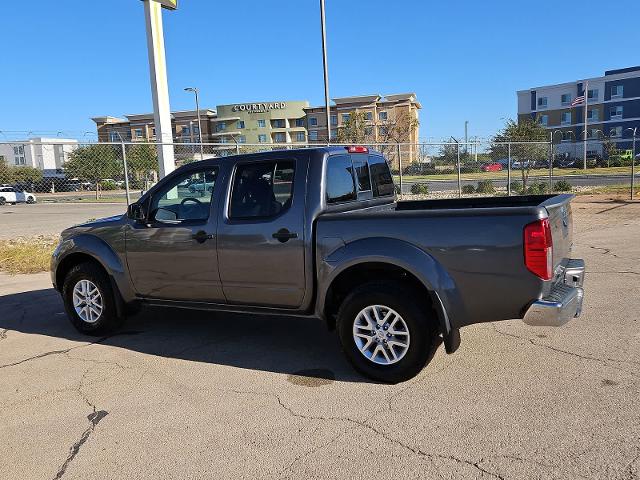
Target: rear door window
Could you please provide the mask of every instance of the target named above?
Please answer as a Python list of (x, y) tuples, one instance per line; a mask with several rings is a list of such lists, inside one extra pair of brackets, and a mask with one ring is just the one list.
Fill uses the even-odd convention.
[(377, 155), (369, 155), (369, 167), (371, 178), (373, 193), (374, 197), (393, 195), (394, 193), (394, 186), (393, 181), (389, 167), (384, 157)]
[(371, 182), (369, 174), (369, 166), (367, 160), (367, 155), (352, 155), (352, 160), (353, 166), (356, 176), (358, 188), (358, 192), (365, 192), (371, 190)]
[(327, 160), (326, 183), (326, 198), (328, 203), (339, 203), (354, 200), (356, 199), (356, 192), (353, 174), (353, 167), (350, 155), (337, 155), (329, 156)]

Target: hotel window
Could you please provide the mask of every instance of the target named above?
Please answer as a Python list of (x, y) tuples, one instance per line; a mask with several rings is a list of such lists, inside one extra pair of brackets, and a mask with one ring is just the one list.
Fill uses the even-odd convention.
[(572, 96), (570, 93), (566, 93), (561, 95), (561, 104), (567, 106), (565, 105), (570, 105), (572, 100)]
[(244, 129), (245, 127), (245, 122), (241, 120), (238, 120), (236, 123), (236, 128), (239, 129)]
[(277, 133), (275, 133), (274, 137), (274, 141), (277, 143), (286, 143), (286, 134), (281, 132)]
[(598, 89), (590, 89), (592, 90), (588, 90), (588, 100), (597, 100), (599, 95), (599, 93)]
[(143, 129), (141, 128), (138, 128), (134, 129), (134, 137), (137, 138), (141, 138), (143, 135)]
[(381, 127), (379, 127), (379, 135), (384, 136), (386, 136), (388, 132), (387, 127), (383, 126)]
[(246, 143), (246, 136), (244, 135), (239, 135), (237, 138), (238, 143)]
[(264, 134), (259, 134), (258, 137), (258, 143), (266, 143), (267, 141), (267, 136)]
[[(187, 126), (183, 126), (181, 132), (183, 137), (184, 136), (189, 136), (190, 134), (190, 128)], [(195, 134), (195, 130), (194, 128), (194, 132)]]
[(193, 126), (193, 131), (195, 135), (199, 135), (199, 127), (196, 125)]
[(547, 108), (548, 103), (547, 98), (548, 97), (539, 97), (537, 101), (537, 106), (539, 109), (542, 108)]
[(315, 131), (309, 131), (309, 141), (317, 141), (318, 139), (318, 131), (313, 130)]
[(365, 119), (368, 121), (372, 121), (373, 119), (373, 113), (374, 112), (369, 111), (365, 112)]
[(386, 121), (388, 117), (386, 111), (382, 111), (378, 113), (378, 117), (380, 121)]
[(337, 120), (337, 115), (331, 115), (330, 121), (331, 123), (331, 125), (337, 125), (338, 121)]
[(621, 119), (623, 116), (623, 106), (613, 106), (611, 107), (610, 108), (610, 118), (613, 119)]
[(156, 134), (156, 129), (154, 126), (152, 129), (152, 136), (154, 136), (155, 138)]
[(304, 118), (299, 118), (295, 120), (295, 126), (298, 127), (304, 127)]
[(588, 121), (598, 121), (599, 119), (599, 110), (597, 109), (589, 109), (587, 113), (587, 117)]
[(548, 115), (541, 115), (539, 118), (539, 123), (544, 126), (548, 126)]
[(228, 139), (229, 140), (226, 136), (222, 136), (220, 139), (220, 143), (224, 144), (228, 143)]
[(217, 130), (218, 132), (226, 130), (226, 124), (225, 122), (221, 122), (217, 124)]
[(285, 120), (283, 119), (275, 119), (273, 120), (272, 121), (272, 127), (275, 128), (285, 128)]
[(568, 125), (572, 123), (571, 114), (571, 112), (562, 112), (561, 117), (561, 125)]
[(622, 135), (622, 126), (619, 126), (615, 127), (611, 127), (609, 131), (610, 136), (613, 137), (621, 137)]
[(257, 126), (260, 128), (265, 128), (266, 126), (266, 121), (263, 119), (258, 119), (257, 122)]
[(305, 133), (303, 132), (297, 132), (296, 135), (296, 141), (299, 142), (304, 142), (305, 140)]
[(373, 127), (365, 127), (364, 132), (365, 136), (367, 136), (369, 137), (373, 135)]
[[(342, 116), (342, 123), (344, 123), (348, 121), (350, 117), (350, 114), (348, 113), (343, 113)], [(333, 121), (332, 124), (334, 124)]]
[(597, 129), (589, 129), (588, 132), (588, 138), (597, 138), (599, 130)]
[(317, 126), (318, 122), (316, 117), (309, 117), (309, 126)]
[(24, 146), (20, 145), (22, 146), (17, 146), (13, 148), (14, 152), (14, 157), (15, 155), (14, 161), (16, 165), (25, 165), (24, 148)]
[(110, 142), (117, 142), (119, 141), (119, 137), (117, 133), (118, 132), (110, 132), (109, 134), (109, 138)]
[(335, 139), (337, 136), (337, 129), (331, 129), (330, 134), (330, 139)]
[(611, 87), (611, 98), (619, 98), (623, 97), (623, 85), (615, 85)]

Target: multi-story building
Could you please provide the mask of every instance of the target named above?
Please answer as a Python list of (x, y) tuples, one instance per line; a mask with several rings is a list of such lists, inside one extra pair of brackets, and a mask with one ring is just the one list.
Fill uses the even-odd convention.
[(36, 137), (25, 140), (8, 143), (0, 144), (0, 161), (4, 161), (7, 165), (16, 166), (26, 166), (36, 168), (42, 171), (45, 177), (50, 177), (63, 176), (63, 165), (68, 159), (69, 154), (78, 146), (78, 141), (73, 139), (65, 139), (57, 137), (53, 138)]
[[(269, 101), (223, 105), (201, 111), (202, 138), (205, 143), (232, 144), (301, 144), (327, 141), (325, 107), (310, 107), (308, 101)], [(386, 95), (373, 95), (336, 98), (331, 108), (331, 140), (336, 141), (338, 131), (344, 124), (352, 112), (363, 112), (366, 119), (365, 135), (368, 143), (400, 143), (413, 144), (418, 142), (419, 132), (418, 111), (421, 107), (414, 93)], [(152, 114), (138, 114), (120, 118), (108, 116), (96, 117), (92, 119), (96, 124), (99, 142), (142, 141), (155, 141), (155, 128)], [(192, 110), (172, 113), (172, 134), (175, 142), (197, 142), (199, 138), (197, 112)], [(412, 156), (414, 147), (402, 146)]]
[(587, 111), (586, 132), (588, 143), (587, 150), (588, 154), (603, 155), (602, 139), (606, 137), (620, 150), (627, 150), (632, 148), (633, 129), (637, 128), (640, 135), (640, 66), (607, 71), (604, 76), (518, 91), (518, 119), (533, 119), (541, 123), (554, 137), (554, 141), (563, 140), (556, 151), (574, 156), (582, 156), (582, 151), (576, 145), (585, 139), (584, 102), (572, 107), (572, 101), (583, 94), (587, 84)]

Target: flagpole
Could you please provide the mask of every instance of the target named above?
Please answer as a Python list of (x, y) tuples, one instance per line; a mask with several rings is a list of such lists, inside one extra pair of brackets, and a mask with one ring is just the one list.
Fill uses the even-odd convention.
[(588, 134), (587, 125), (587, 121), (588, 99), (588, 81), (585, 81), (584, 94), (584, 141), (583, 164), (583, 169), (586, 170), (587, 168), (587, 138)]

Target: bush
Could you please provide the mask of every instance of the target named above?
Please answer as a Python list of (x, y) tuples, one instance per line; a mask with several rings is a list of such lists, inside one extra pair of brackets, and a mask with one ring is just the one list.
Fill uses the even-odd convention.
[(429, 192), (428, 185), (423, 183), (414, 183), (411, 187), (411, 193), (414, 194), (428, 194)]
[(441, 170), (440, 170), (436, 173), (443, 174), (453, 174), (457, 171), (451, 168), (446, 168)]
[(115, 190), (119, 187), (117, 185), (114, 181), (109, 180), (100, 182), (100, 189), (103, 190)]
[(474, 186), (469, 184), (466, 184), (462, 186), (462, 193), (465, 194), (472, 194), (476, 193), (475, 187)]
[(554, 184), (554, 191), (564, 192), (568, 192), (572, 190), (572, 185), (568, 182), (564, 180), (560, 180)]
[(481, 169), (477, 166), (473, 165), (463, 165), (465, 166), (461, 166), (461, 173), (465, 174), (472, 173), (479, 173)]
[(519, 181), (513, 181), (510, 183), (511, 191), (516, 193), (517, 194), (522, 194), (523, 192), (522, 183)]
[(533, 183), (529, 186), (527, 188), (527, 193), (533, 195), (545, 194), (546, 193), (548, 189), (548, 185), (547, 184), (542, 182), (537, 182), (539, 183)]
[(496, 192), (495, 187), (492, 181), (493, 180), (483, 180), (479, 182), (476, 191), (479, 193), (488, 194), (492, 194)]

